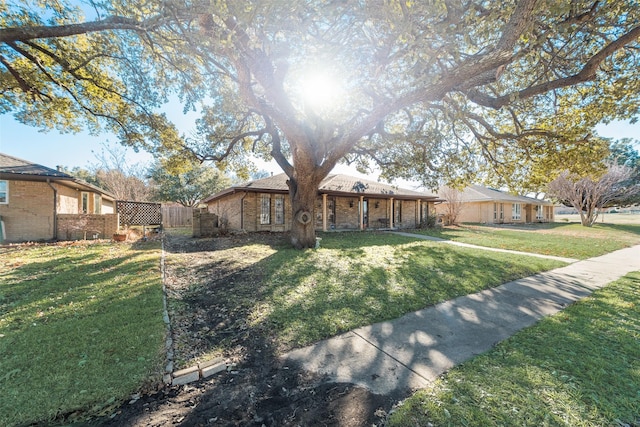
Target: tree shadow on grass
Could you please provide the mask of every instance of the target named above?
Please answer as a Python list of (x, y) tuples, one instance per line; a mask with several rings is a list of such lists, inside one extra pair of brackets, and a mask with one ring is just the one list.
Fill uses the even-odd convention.
[[(280, 360), (283, 352), (366, 324), (394, 318), (452, 296), (480, 289), (472, 283), (482, 279), (482, 286), (498, 285), (515, 274), (505, 261), (490, 263), (493, 255), (440, 246), (399, 236), (363, 233), (347, 236), (337, 234), (323, 237), (320, 250), (301, 251), (266, 243), (270, 251), (266, 257), (261, 253), (255, 261), (246, 260), (240, 268), (234, 260), (239, 253), (224, 249), (209, 253), (203, 250), (200, 258), (193, 258), (198, 252), (173, 252), (168, 261), (167, 281), (182, 280), (186, 283), (182, 293), (183, 331), (197, 355), (218, 351), (238, 362), (235, 373), (229, 372), (192, 386), (168, 391), (161, 402), (140, 400), (160, 412), (170, 410), (183, 417), (185, 425), (210, 422), (225, 425), (293, 425), (297, 424), (314, 425), (320, 419), (330, 425), (369, 425), (381, 421), (374, 413), (382, 414), (406, 393), (405, 389), (384, 395), (376, 395), (353, 385), (328, 383), (323, 376), (312, 375)], [(198, 261), (196, 268), (181, 264), (176, 257), (184, 256), (181, 262)], [(465, 277), (463, 286), (452, 286), (457, 277)], [(147, 420), (146, 415), (131, 412), (129, 416)], [(183, 408), (185, 399), (194, 402), (190, 408)], [(441, 295), (436, 292), (440, 286), (449, 291)], [(476, 270), (492, 270), (476, 276)], [(381, 254), (380, 262), (370, 262)]]
[[(637, 355), (640, 350), (640, 341), (629, 337), (629, 333), (640, 326), (638, 287), (640, 275), (635, 273), (618, 283), (597, 292), (595, 296), (573, 305), (562, 312), (518, 333), (502, 342), (489, 352), (466, 362), (450, 372), (427, 393), (419, 393), (407, 401), (389, 425), (426, 424), (442, 425), (452, 418), (469, 425), (564, 425), (580, 420), (580, 425), (638, 425), (640, 406), (637, 395), (640, 391), (639, 365)], [(524, 296), (520, 305), (524, 310), (513, 310), (511, 316), (533, 316), (531, 322), (548, 314), (545, 310), (534, 312)], [(489, 308), (479, 304), (474, 315), (483, 318), (482, 311)], [(471, 307), (466, 306), (460, 317), (469, 316)], [(568, 296), (564, 293), (552, 297), (558, 299)], [(579, 296), (586, 293), (574, 287)], [(566, 284), (548, 283), (553, 286)]]
[(640, 224), (618, 224), (598, 223), (596, 227), (601, 228), (625, 232), (637, 235), (640, 235)]
[[(165, 326), (162, 321), (162, 295), (157, 257), (141, 257), (134, 252), (107, 257), (108, 252), (85, 248), (67, 255), (60, 254), (78, 248), (70, 248), (51, 254), (41, 254), (42, 260), (25, 263), (2, 273), (2, 318), (7, 321), (0, 344), (0, 361), (3, 371), (16, 373), (3, 379), (8, 394), (0, 406), (0, 419), (43, 422), (62, 421), (73, 411), (77, 411), (74, 417), (82, 419), (117, 404), (149, 379), (151, 372), (158, 378), (164, 357), (160, 352), (163, 347)], [(16, 410), (23, 418), (14, 418)]]

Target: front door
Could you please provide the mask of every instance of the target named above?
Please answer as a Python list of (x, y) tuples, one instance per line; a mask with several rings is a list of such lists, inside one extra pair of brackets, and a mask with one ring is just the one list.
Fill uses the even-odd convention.
[(363, 201), (362, 208), (362, 218), (363, 222), (362, 224), (362, 228), (366, 228), (369, 226), (368, 213), (368, 199), (364, 199)]

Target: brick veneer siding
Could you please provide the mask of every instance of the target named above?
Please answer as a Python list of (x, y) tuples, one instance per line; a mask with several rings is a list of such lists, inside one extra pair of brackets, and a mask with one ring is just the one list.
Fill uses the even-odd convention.
[[(228, 230), (244, 230), (248, 232), (265, 231), (281, 232), (290, 230), (292, 223), (291, 203), (288, 194), (284, 194), (284, 224), (275, 224), (275, 197), (281, 195), (270, 192), (271, 202), (271, 224), (260, 224), (259, 207), (261, 193), (253, 192), (229, 194), (209, 203), (207, 211), (217, 214), (221, 221), (227, 221)], [(327, 196), (335, 200), (335, 215), (333, 224), (327, 219), (327, 230), (358, 230), (360, 226), (360, 196), (355, 194), (351, 196)], [(394, 217), (393, 225), (397, 228), (409, 228), (416, 227), (420, 220), (419, 203), (414, 200), (395, 200), (393, 204), (396, 211)], [(387, 199), (364, 198), (368, 201), (368, 224), (366, 228), (373, 229), (390, 227), (389, 212), (391, 201)], [(315, 230), (323, 230), (323, 196), (318, 196), (315, 205)], [(402, 208), (401, 223), (396, 223), (399, 213)], [(332, 214), (328, 208), (327, 215)]]
[(193, 237), (200, 237), (217, 235), (220, 233), (219, 224), (219, 218), (217, 214), (201, 210), (197, 210), (193, 209), (192, 231)]
[(59, 214), (57, 223), (58, 229), (58, 240), (89, 240), (97, 238), (102, 239), (110, 239), (118, 229), (118, 215), (113, 213), (104, 215), (90, 214)]
[(54, 184), (57, 190), (58, 194), (58, 208), (57, 210), (58, 214), (75, 214), (79, 213), (79, 204), (80, 192), (76, 189), (61, 185)]
[[(7, 180), (9, 193), (9, 204), (0, 204), (0, 215), (4, 222), (6, 235), (5, 242), (46, 241), (56, 238), (62, 240), (66, 239), (70, 229), (69, 218), (65, 218), (64, 223), (60, 224), (61, 216), (78, 214), (79, 208), (79, 191), (56, 182), (51, 183), (35, 181)], [(88, 227), (100, 233), (100, 238), (109, 237), (117, 230), (110, 219), (104, 218), (88, 222)], [(77, 231), (73, 233), (71, 239), (84, 238), (84, 232)], [(83, 218), (81, 222), (73, 227), (79, 230), (84, 228), (81, 223), (86, 222)], [(103, 206), (107, 205), (107, 211), (114, 212), (109, 206), (109, 202), (103, 202)], [(54, 214), (54, 203), (57, 203), (55, 210), (57, 218)], [(54, 193), (58, 201), (54, 202)], [(94, 234), (87, 234), (88, 238)], [(91, 195), (90, 200), (94, 199)]]
[(5, 242), (12, 242), (50, 240), (54, 238), (54, 191), (47, 183), (31, 181), (18, 181), (8, 180), (9, 204), (0, 204), (0, 215), (4, 222), (6, 235)]
[[(509, 202), (496, 202), (497, 208), (497, 218), (494, 220), (494, 202), (465, 202), (457, 218), (457, 222), (478, 223), (492, 224), (495, 223), (528, 223), (542, 221), (553, 222), (553, 215), (549, 213), (551, 206), (543, 206), (544, 210), (544, 219), (540, 220), (536, 219), (536, 204), (531, 204), (521, 203), (521, 215), (520, 219), (512, 219), (513, 207), (513, 203)], [(444, 203), (436, 206), (436, 213), (446, 215), (446, 207)], [(503, 207), (503, 218), (500, 220), (500, 207), (501, 203)]]

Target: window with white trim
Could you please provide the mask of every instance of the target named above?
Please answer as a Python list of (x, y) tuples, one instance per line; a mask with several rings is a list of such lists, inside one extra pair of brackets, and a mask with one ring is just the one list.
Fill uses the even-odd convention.
[(541, 205), (536, 205), (536, 218), (537, 220), (541, 220), (544, 219), (544, 207)]
[(93, 213), (96, 214), (101, 214), (101, 204), (102, 206), (101, 199), (101, 195), (99, 194), (94, 193), (93, 196)]
[(4, 180), (0, 180), (0, 204), (8, 204), (9, 198), (9, 192), (8, 181)]
[(521, 204), (519, 203), (513, 203), (512, 206), (512, 219), (515, 220), (520, 220), (521, 218)]
[(270, 195), (266, 194), (260, 194), (260, 225), (266, 225), (271, 223), (270, 215), (271, 203), (271, 199)]
[(89, 213), (89, 193), (85, 192), (81, 192), (81, 200), (80, 213), (86, 214)]

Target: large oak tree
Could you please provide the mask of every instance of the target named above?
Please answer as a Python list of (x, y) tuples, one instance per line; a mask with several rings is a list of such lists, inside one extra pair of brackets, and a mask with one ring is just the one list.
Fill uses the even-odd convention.
[[(190, 157), (238, 166), (248, 151), (275, 159), (288, 176), (293, 215), (313, 210), (319, 182), (342, 160), (365, 167), (374, 161), (387, 177), (419, 177), (428, 185), (441, 176), (463, 180), (484, 162), (503, 167), (521, 156), (544, 157), (546, 152), (561, 152), (564, 143), (589, 145), (593, 125), (602, 121), (637, 117), (640, 91), (639, 66), (640, 9), (634, 0), (610, 2), (590, 0), (450, 1), (239, 0), (142, 0), (88, 0), (83, 11), (59, 2), (2, 3), (0, 38), (0, 109), (36, 126), (75, 130), (83, 122), (96, 132), (101, 124), (119, 133), (124, 143), (145, 147), (174, 160)], [(186, 108), (196, 108), (203, 113), (195, 133), (184, 138), (157, 110), (175, 92)], [(315, 245), (314, 225), (293, 221), (292, 242), (299, 249)]]

